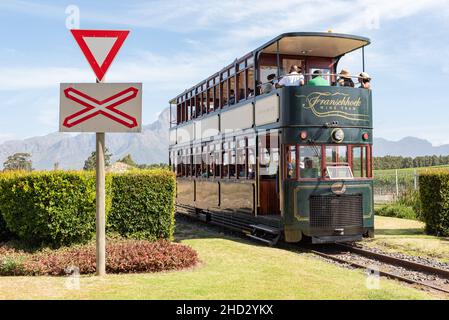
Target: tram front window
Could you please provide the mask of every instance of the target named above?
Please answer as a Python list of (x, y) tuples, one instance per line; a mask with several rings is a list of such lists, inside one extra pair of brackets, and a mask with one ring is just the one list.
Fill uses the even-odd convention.
[(299, 151), (300, 171), (299, 169), (300, 174), (300, 178), (317, 178), (321, 177), (321, 150), (320, 146), (300, 146)]
[(330, 145), (326, 147), (326, 172), (327, 178), (334, 179), (353, 179), (353, 174), (348, 161), (348, 146), (340, 145)]

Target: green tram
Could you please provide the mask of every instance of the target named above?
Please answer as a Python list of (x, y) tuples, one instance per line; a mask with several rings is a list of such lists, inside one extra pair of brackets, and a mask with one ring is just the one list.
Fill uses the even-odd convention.
[[(170, 141), (169, 152), (170, 164), (177, 177), (177, 211), (217, 225), (244, 232), (250, 237), (272, 244), (281, 239), (288, 242), (299, 242), (303, 237), (311, 238), (312, 243), (328, 243), (359, 240), (363, 237), (374, 237), (372, 163), (372, 103), (371, 90), (353, 87), (336, 86), (338, 61), (347, 53), (361, 49), (364, 70), (364, 47), (370, 43), (369, 39), (352, 35), (328, 33), (300, 33), (282, 34), (224, 68), (170, 101)], [(279, 78), (288, 73), (291, 65), (301, 66), (305, 82), (302, 86), (273, 86), (267, 79)], [(330, 86), (308, 86), (311, 75), (318, 68)]]

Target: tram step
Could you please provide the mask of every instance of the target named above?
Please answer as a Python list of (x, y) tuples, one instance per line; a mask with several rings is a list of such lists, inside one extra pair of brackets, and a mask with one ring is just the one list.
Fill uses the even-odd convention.
[(255, 229), (270, 233), (276, 235), (280, 234), (280, 230), (276, 228), (272, 228), (272, 227), (265, 225), (260, 224), (256, 225), (249, 225), (254, 229)]
[(268, 244), (271, 246), (275, 245), (278, 241), (282, 232), (279, 229), (273, 228), (269, 226), (260, 224), (256, 224), (258, 225), (249, 225), (253, 228), (252, 233), (248, 235), (249, 237), (263, 242)]

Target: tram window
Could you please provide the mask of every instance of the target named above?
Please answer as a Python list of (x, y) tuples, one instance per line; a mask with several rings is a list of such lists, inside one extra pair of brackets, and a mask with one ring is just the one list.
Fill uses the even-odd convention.
[(368, 161), (367, 156), (367, 147), (365, 146), (355, 146), (351, 148), (352, 150), (352, 168), (354, 177), (366, 177), (368, 176), (367, 171), (367, 165)]
[(278, 171), (279, 159), (278, 137), (278, 133), (272, 133), (268, 134), (259, 136), (259, 154), (260, 172), (260, 176), (266, 178), (275, 178)]
[(231, 76), (229, 80), (229, 103), (230, 105), (235, 104), (236, 100), (235, 86), (236, 82), (235, 76)]
[(227, 105), (228, 103), (228, 84), (227, 80), (226, 80), (222, 82), (221, 87), (221, 107), (223, 107)]
[(300, 178), (317, 178), (321, 177), (321, 146), (299, 146), (299, 166)]
[(200, 148), (202, 149), (201, 156), (201, 177), (206, 178), (208, 175), (208, 169), (207, 150), (207, 145), (204, 145)]
[(229, 157), (229, 151), (228, 142), (224, 142), (226, 143), (223, 143), (222, 160), (222, 176), (223, 178), (227, 178), (229, 175), (229, 162), (230, 164)]
[(248, 146), (247, 150), (248, 160), (248, 179), (253, 179), (255, 178), (256, 166), (256, 155), (255, 142), (255, 138), (250, 138), (247, 140)]
[(214, 145), (212, 144), (207, 147), (207, 177), (212, 177), (214, 176), (215, 168), (215, 158)]
[(193, 159), (194, 157), (194, 164), (193, 162), (194, 169), (193, 176), (199, 177), (200, 175), (201, 177), (201, 163), (202, 165), (201, 156), (201, 149), (199, 146), (193, 148), (194, 152)]
[(287, 179), (296, 179), (297, 175), (297, 171), (296, 160), (297, 159), (296, 152), (296, 146), (287, 146), (286, 155), (286, 171)]
[[(277, 66), (275, 65), (263, 65), (265, 66), (260, 66), (260, 77), (259, 79), (262, 84), (268, 82), (268, 79), (267, 79), (270, 74), (277, 74)], [(256, 91), (259, 92), (261, 91), (259, 87), (259, 90)]]
[(215, 144), (214, 152), (215, 154), (215, 177), (220, 178), (221, 174), (221, 144)]
[(248, 69), (247, 68), (247, 73), (246, 77), (247, 81), (247, 97), (251, 97), (255, 95), (254, 86), (254, 68), (252, 67)]
[(206, 114), (207, 110), (207, 98), (206, 91), (203, 91), (201, 94), (201, 98), (202, 114)]
[(177, 150), (176, 153), (177, 158), (176, 163), (176, 172), (178, 177), (181, 177), (182, 175), (182, 169), (183, 163), (182, 158), (182, 154), (181, 150)]
[(229, 144), (229, 177), (231, 178), (235, 178), (236, 176), (236, 146), (234, 141), (231, 141)]
[(215, 111), (216, 110), (219, 108), (219, 100), (220, 102), (219, 95), (219, 86), (217, 85), (215, 85), (213, 89), (214, 96), (213, 99), (214, 103), (213, 107)]
[(238, 178), (245, 179), (247, 176), (247, 156), (246, 139), (239, 139), (237, 143), (237, 170)]
[(207, 92), (208, 92), (208, 112), (212, 112), (214, 109), (214, 97), (213, 88), (209, 88)]
[(237, 100), (238, 102), (246, 99), (246, 93), (245, 95), (246, 90), (245, 85), (245, 71), (244, 71), (237, 73)]
[(191, 99), (190, 97), (191, 113), (191, 118), (195, 118), (196, 116), (196, 110), (195, 99), (193, 96)]
[(347, 146), (342, 146), (333, 145), (331, 146), (326, 146), (326, 165), (333, 166), (344, 165), (348, 165), (347, 148), (348, 150)]

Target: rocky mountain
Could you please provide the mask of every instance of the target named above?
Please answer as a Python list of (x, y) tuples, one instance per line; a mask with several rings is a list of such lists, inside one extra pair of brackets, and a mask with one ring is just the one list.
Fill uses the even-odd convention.
[[(59, 163), (59, 168), (64, 169), (79, 169), (83, 167), (84, 162), (95, 148), (95, 134), (82, 134), (74, 135), (63, 133), (52, 133), (47, 135), (21, 140), (8, 141), (0, 144), (0, 166), (6, 160), (8, 156), (18, 152), (26, 152), (32, 154), (33, 168), (40, 170), (53, 169), (55, 163)], [(129, 133), (124, 134), (116, 133), (106, 134), (106, 146), (113, 156), (111, 160), (116, 161), (130, 153), (135, 162), (141, 164), (162, 163), (168, 163), (168, 136), (169, 112), (168, 108), (162, 112), (154, 123), (147, 125), (142, 128), (142, 133), (137, 134)]]
[(385, 156), (387, 155), (396, 156), (413, 157), (429, 155), (449, 155), (449, 144), (438, 146), (433, 146), (432, 143), (426, 140), (414, 137), (406, 137), (398, 141), (390, 141), (383, 138), (374, 138), (374, 144), (373, 151), (375, 156)]

